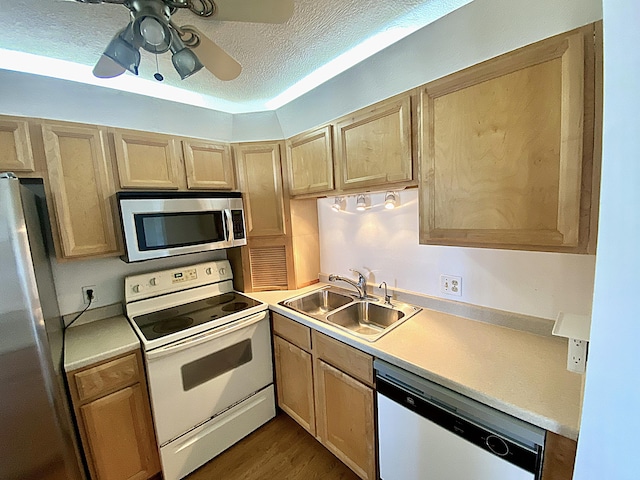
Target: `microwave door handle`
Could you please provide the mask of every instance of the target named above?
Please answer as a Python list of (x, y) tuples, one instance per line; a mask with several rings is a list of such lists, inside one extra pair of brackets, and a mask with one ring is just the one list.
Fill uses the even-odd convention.
[(157, 359), (201, 344), (250, 326), (262, 320), (266, 317), (266, 312), (262, 311), (243, 319), (232, 322), (191, 338), (147, 352), (146, 356), (149, 361)]
[(225, 220), (224, 224), (225, 228), (225, 239), (228, 243), (229, 242), (231, 237), (230, 232), (232, 231), (231, 214), (230, 210), (228, 209), (224, 209), (224, 214)]

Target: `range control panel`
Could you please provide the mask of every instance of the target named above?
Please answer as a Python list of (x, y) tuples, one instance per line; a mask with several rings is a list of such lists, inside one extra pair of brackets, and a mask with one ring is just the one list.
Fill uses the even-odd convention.
[(130, 276), (125, 278), (125, 302), (130, 302), (156, 296), (229, 280), (233, 279), (231, 268), (228, 260), (215, 261), (171, 269)]

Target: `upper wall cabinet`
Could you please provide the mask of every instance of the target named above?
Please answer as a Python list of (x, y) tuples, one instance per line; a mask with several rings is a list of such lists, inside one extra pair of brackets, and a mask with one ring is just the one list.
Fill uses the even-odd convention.
[(284, 197), (281, 168), (280, 142), (266, 143), (257, 143), (239, 144), (234, 146), (240, 185), (244, 198), (244, 207), (247, 226), (247, 234), (249, 238), (262, 236), (283, 235), (287, 234)]
[(346, 190), (380, 186), (385, 187), (390, 183), (407, 183), (413, 180), (411, 108), (411, 95), (403, 94), (354, 113), (339, 120), (335, 123), (336, 153), (336, 165), (338, 188)]
[(226, 144), (218, 144), (209, 142), (192, 140), (182, 140), (187, 184), (188, 189), (235, 189), (235, 181), (230, 146)]
[(326, 126), (292, 137), (286, 141), (287, 157), (287, 170), (289, 183), (290, 195), (294, 196), (332, 191), (334, 187), (333, 164), (333, 153), (331, 127)]
[(8, 117), (2, 117), (0, 120), (0, 153), (0, 171), (27, 172), (34, 172), (35, 168), (29, 132), (29, 126), (27, 121), (23, 119)]
[(595, 230), (591, 209), (594, 182), (594, 118), (596, 111), (594, 25), (536, 43), (482, 63), (428, 84), (421, 91), (422, 102), (420, 204), (420, 243), (582, 253), (592, 250)]
[(177, 140), (172, 137), (145, 132), (132, 132), (121, 130), (116, 130), (113, 135), (118, 173), (121, 188), (172, 189), (178, 189), (180, 185), (179, 179), (180, 159), (177, 147)]
[(71, 258), (104, 255), (113, 255), (119, 252), (111, 200), (115, 192), (105, 145), (107, 132), (100, 127), (44, 123), (42, 127), (43, 142), (47, 165), (49, 196), (54, 202), (48, 206), (56, 221), (52, 226), (60, 239), (56, 244), (59, 258)]

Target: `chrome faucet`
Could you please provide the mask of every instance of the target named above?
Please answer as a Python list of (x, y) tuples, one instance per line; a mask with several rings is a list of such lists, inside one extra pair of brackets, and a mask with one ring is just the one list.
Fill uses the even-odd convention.
[(384, 303), (387, 305), (392, 305), (391, 302), (391, 297), (392, 296), (388, 295), (387, 287), (387, 283), (386, 282), (382, 282), (379, 286), (378, 288), (382, 288), (384, 284), (384, 299), (385, 299)]
[(349, 270), (353, 272), (358, 275), (358, 281), (356, 282), (348, 278), (333, 274), (330, 274), (328, 278), (330, 282), (341, 281), (345, 282), (353, 286), (358, 292), (358, 297), (361, 299), (365, 299), (367, 296), (366, 290), (367, 286), (366, 284), (366, 280), (363, 274), (353, 269)]

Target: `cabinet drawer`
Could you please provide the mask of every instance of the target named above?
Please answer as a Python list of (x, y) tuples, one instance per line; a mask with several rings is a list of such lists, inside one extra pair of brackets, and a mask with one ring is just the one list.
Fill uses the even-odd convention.
[(323, 360), (346, 373), (370, 386), (373, 386), (373, 357), (357, 349), (329, 337), (314, 330), (312, 333), (313, 337), (314, 357)]
[(79, 372), (74, 374), (73, 377), (79, 400), (83, 402), (89, 399), (98, 397), (120, 388), (130, 385), (139, 381), (139, 365), (135, 353), (133, 353)]
[(273, 330), (276, 334), (308, 352), (311, 352), (311, 329), (294, 321), (274, 312), (272, 313), (273, 325)]

